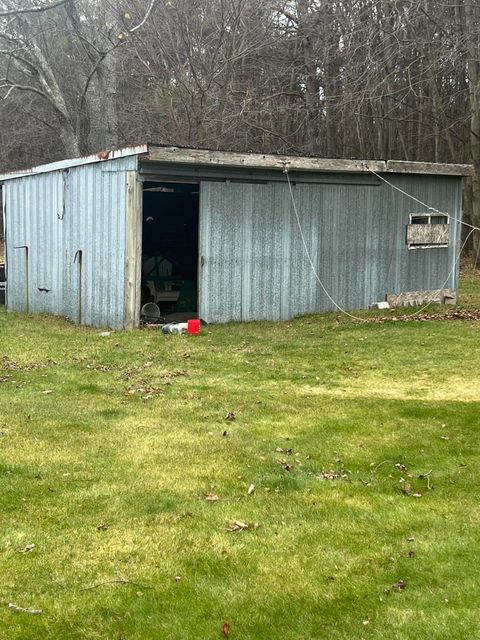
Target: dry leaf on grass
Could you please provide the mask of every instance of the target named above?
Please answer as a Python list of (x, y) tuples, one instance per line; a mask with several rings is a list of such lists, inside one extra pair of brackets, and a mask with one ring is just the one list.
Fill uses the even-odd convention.
[(36, 546), (34, 543), (32, 543), (27, 545), (22, 549), (18, 551), (20, 552), (18, 553), (28, 553), (34, 550)]
[(322, 478), (326, 480), (332, 481), (339, 480), (350, 480), (350, 472), (343, 469), (337, 470), (322, 470), (317, 478)]
[(400, 580), (394, 584), (392, 588), (398, 591), (402, 591), (406, 589), (407, 584), (404, 580)]
[(233, 421), (237, 418), (236, 417), (235, 413), (231, 412), (228, 412), (226, 416), (225, 415), (225, 420), (229, 421)]
[(211, 502), (215, 502), (219, 501), (219, 496), (215, 494), (211, 493), (209, 493), (204, 497), (205, 501)]
[(234, 521), (234, 523), (227, 528), (226, 531), (229, 532), (233, 532), (242, 531), (248, 529), (249, 529), (249, 525), (246, 523), (239, 521)]
[(402, 488), (402, 492), (406, 494), (407, 495), (411, 495), (412, 491), (411, 483), (405, 482)]
[(17, 605), (13, 603), (9, 603), (8, 608), (15, 612), (20, 613), (26, 613), (32, 615), (39, 615), (43, 613), (43, 611), (39, 609), (34, 609), (24, 608)]
[(229, 623), (225, 621), (222, 627), (222, 634), (224, 637), (228, 637), (230, 635), (231, 627)]
[(254, 484), (251, 484), (248, 489), (248, 495), (252, 495), (255, 492), (256, 488)]

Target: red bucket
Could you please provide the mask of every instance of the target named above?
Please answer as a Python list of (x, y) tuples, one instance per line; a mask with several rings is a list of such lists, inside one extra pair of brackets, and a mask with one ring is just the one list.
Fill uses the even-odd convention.
[(187, 329), (188, 335), (196, 335), (200, 334), (200, 320), (198, 319), (190, 319), (192, 320), (188, 320), (187, 326), (189, 327)]

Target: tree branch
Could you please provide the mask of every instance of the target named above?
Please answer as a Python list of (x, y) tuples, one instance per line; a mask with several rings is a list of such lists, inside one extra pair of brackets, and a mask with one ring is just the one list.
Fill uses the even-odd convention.
[(156, 0), (151, 0), (150, 4), (144, 17), (142, 21), (137, 25), (129, 30), (128, 29), (129, 33), (132, 33), (143, 26), (147, 21), (154, 6), (156, 2)]
[(6, 10), (0, 11), (0, 18), (3, 17), (14, 16), (23, 14), (38, 13), (42, 13), (49, 10), (57, 8), (66, 4), (75, 1), (73, 0), (58, 0), (58, 1), (48, 5), (40, 5), (33, 7), (22, 9), (16, 9)]

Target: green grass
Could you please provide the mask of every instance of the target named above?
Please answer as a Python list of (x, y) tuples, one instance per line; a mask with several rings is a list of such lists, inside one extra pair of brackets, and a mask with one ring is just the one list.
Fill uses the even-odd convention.
[[(439, 639), (480, 637), (478, 602), (480, 539), (479, 531), (480, 323), (456, 320), (413, 323), (356, 324), (330, 315), (277, 324), (264, 323), (210, 327), (197, 338), (166, 336), (154, 329), (101, 337), (98, 330), (77, 328), (57, 319), (0, 313), (0, 639), (202, 640), (221, 637), (224, 621), (231, 626), (230, 638), (283, 640)], [(470, 273), (465, 276), (463, 305), (479, 308), (480, 279)], [(8, 609), (8, 603), (44, 611), (37, 616)], [(233, 533), (225, 530), (236, 520), (250, 524), (249, 529)], [(209, 492), (219, 495), (218, 503), (203, 499)], [(337, 479), (324, 479), (324, 471), (335, 471)], [(407, 584), (403, 591), (392, 588), (401, 579)], [(20, 553), (28, 544), (36, 544), (32, 552)], [(401, 491), (407, 481), (411, 486), (410, 495)], [(224, 420), (228, 412), (235, 413), (235, 421)]]

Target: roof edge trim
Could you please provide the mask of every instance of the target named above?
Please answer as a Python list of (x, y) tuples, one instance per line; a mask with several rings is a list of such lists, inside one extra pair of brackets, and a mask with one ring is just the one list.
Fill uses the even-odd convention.
[(335, 159), (252, 153), (219, 151), (193, 149), (174, 146), (160, 146), (143, 144), (116, 150), (106, 150), (84, 157), (59, 161), (34, 167), (30, 169), (7, 173), (0, 175), (0, 182), (101, 162), (133, 156), (141, 156), (142, 162), (153, 162), (162, 164), (193, 165), (255, 169), (270, 169), (311, 172), (372, 173), (426, 174), (464, 177), (474, 175), (473, 165), (464, 164), (447, 164), (391, 160), (387, 162), (380, 160), (373, 161), (363, 160)]
[(367, 173), (371, 170), (378, 172), (384, 172), (388, 169), (385, 161), (378, 161), (332, 159), (266, 154), (191, 149), (172, 146), (168, 147), (150, 145), (148, 155), (141, 160), (166, 164), (170, 163), (188, 165), (197, 165), (221, 167), (256, 169), (275, 169), (282, 170), (287, 167), (289, 171), (336, 172), (360, 172)]
[(231, 167), (253, 169), (277, 169), (282, 170), (286, 167), (292, 171), (363, 173), (405, 173), (460, 176), (473, 176), (473, 169), (472, 165), (456, 164), (446, 164), (398, 161), (378, 161), (335, 159), (331, 159), (251, 153), (232, 152), (191, 149), (173, 146), (160, 146), (150, 145), (148, 153), (142, 160), (166, 164), (198, 165), (222, 167)]
[(119, 159), (131, 156), (136, 156), (148, 153), (149, 148), (148, 145), (139, 145), (116, 150), (110, 150), (100, 151), (91, 155), (78, 158), (59, 161), (37, 166), (29, 169), (12, 172), (0, 175), (0, 182), (20, 178), (47, 173), (100, 162)]

